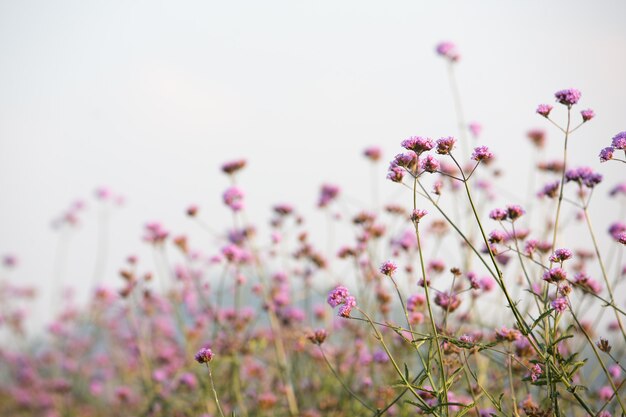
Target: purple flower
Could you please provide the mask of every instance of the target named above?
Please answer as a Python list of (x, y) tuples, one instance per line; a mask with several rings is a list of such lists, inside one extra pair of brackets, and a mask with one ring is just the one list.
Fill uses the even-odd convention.
[(542, 374), (542, 370), (539, 364), (535, 364), (531, 369), (531, 378), (532, 382), (536, 382), (541, 374)]
[(436, 46), (436, 50), (437, 54), (451, 61), (452, 62), (457, 62), (460, 58), (460, 54), (458, 53), (456, 45), (453, 42), (445, 41), (440, 43)]
[(419, 155), (424, 152), (430, 150), (434, 147), (434, 143), (432, 139), (418, 136), (413, 136), (408, 138), (401, 142), (401, 146), (408, 150), (412, 151)]
[(617, 149), (626, 150), (626, 131), (622, 131), (616, 135), (612, 138), (612, 146)]
[(421, 162), (421, 168), (425, 171), (431, 173), (437, 172), (440, 168), (440, 164), (438, 160), (433, 156), (431, 155), (427, 155)]
[(454, 294), (450, 294), (446, 292), (439, 292), (435, 297), (435, 304), (439, 306), (443, 309), (449, 312), (455, 311), (461, 304), (461, 300), (458, 296)]
[(594, 173), (591, 168), (587, 167), (579, 167), (573, 169), (567, 170), (565, 176), (567, 182), (573, 181), (585, 186), (588, 188), (593, 188), (602, 181), (602, 174)]
[(395, 263), (389, 260), (388, 260), (381, 265), (380, 270), (381, 273), (390, 277), (392, 276), (397, 269), (397, 267)]
[(436, 152), (439, 154), (446, 155), (450, 153), (454, 147), (455, 143), (456, 143), (456, 139), (452, 137), (443, 137), (437, 140), (437, 145)]
[(567, 106), (570, 107), (574, 105), (580, 100), (581, 94), (579, 90), (571, 88), (571, 89), (560, 90), (555, 93), (555, 96), (558, 102)]
[(536, 147), (541, 148), (545, 145), (546, 135), (545, 131), (541, 129), (533, 129), (527, 132), (527, 136), (533, 143)]
[(413, 222), (419, 222), (424, 216), (428, 214), (428, 213), (426, 210), (422, 209), (416, 209), (412, 211), (410, 218)]
[(550, 198), (556, 198), (558, 194), (559, 189), (560, 181), (556, 181), (551, 183), (546, 184), (542, 189), (537, 195), (540, 197), (546, 196)]
[(521, 206), (517, 205), (508, 205), (507, 208), (507, 215), (509, 219), (513, 221), (525, 214), (525, 211)]
[(489, 151), (489, 149), (485, 146), (475, 147), (473, 154), (472, 152), (471, 160), (472, 159), (479, 162), (482, 161), (487, 161), (493, 158), (494, 157), (493, 153)]
[(416, 294), (409, 296), (407, 299), (406, 305), (407, 311), (411, 312), (415, 312), (417, 311), (419, 306), (423, 305), (425, 302), (425, 296), (422, 294)]
[(417, 162), (417, 155), (414, 151), (410, 150), (408, 152), (402, 153), (396, 155), (391, 163), (393, 166), (397, 166), (405, 168), (411, 170), (416, 166)]
[(602, 287), (597, 281), (591, 278), (584, 272), (580, 272), (575, 275), (574, 280), (574, 285), (583, 289), (589, 292), (597, 294), (601, 292)]
[(626, 182), (625, 182), (618, 184), (610, 190), (609, 195), (612, 197), (614, 197), (619, 194), (623, 194), (626, 195)]
[(382, 152), (380, 148), (376, 146), (372, 146), (365, 149), (363, 153), (365, 157), (369, 159), (374, 162), (380, 160), (381, 156), (382, 156)]
[(559, 262), (559, 263), (572, 258), (573, 255), (571, 250), (564, 248), (558, 248), (560, 249), (556, 249), (554, 253), (550, 256), (549, 260), (552, 262)]
[(356, 301), (355, 297), (351, 296), (347, 296), (345, 299), (344, 303), (342, 305), (339, 309), (338, 314), (340, 317), (344, 317), (346, 318), (350, 317), (351, 310), (356, 306)]
[(501, 329), (495, 331), (496, 333), (496, 339), (499, 340), (515, 341), (521, 339), (522, 335), (520, 331), (516, 329), (509, 329), (502, 325)]
[(330, 291), (328, 296), (327, 301), (330, 306), (334, 308), (341, 304), (345, 302), (346, 298), (350, 295), (348, 290), (346, 287), (339, 285), (334, 289)]
[(611, 236), (616, 240), (618, 240), (620, 234), (621, 234), (626, 231), (626, 224), (620, 222), (616, 222), (612, 224), (611, 224), (608, 231)]
[(560, 298), (557, 298), (551, 302), (551, 306), (557, 311), (560, 313), (564, 312), (568, 306), (567, 298), (563, 297), (558, 297)]
[(490, 232), (489, 237), (489, 242), (492, 243), (500, 243), (504, 241), (506, 237), (504, 233), (502, 231), (498, 230), (494, 230)]
[(482, 130), (482, 125), (477, 122), (473, 122), (469, 123), (468, 127), (471, 133), (474, 137), (478, 137), (480, 134)]
[(496, 220), (501, 221), (506, 219), (507, 215), (507, 211), (503, 209), (499, 208), (497, 208), (490, 211), (489, 216), (492, 220)]
[(626, 245), (626, 232), (622, 232), (618, 234), (617, 235), (616, 240), (620, 243), (624, 245)]
[(244, 205), (243, 202), (244, 195), (242, 191), (238, 187), (232, 186), (227, 189), (224, 193), (223, 198), (224, 203), (229, 207), (235, 212), (242, 210)]
[(195, 356), (195, 360), (199, 363), (207, 363), (211, 362), (214, 356), (213, 351), (209, 348), (201, 348), (196, 354)]
[(560, 282), (566, 280), (567, 276), (566, 272), (561, 268), (560, 267), (556, 267), (549, 270), (544, 273), (542, 278), (546, 281), (551, 283), (555, 283)]
[(547, 118), (553, 108), (553, 106), (546, 104), (540, 104), (537, 108), (536, 112), (541, 115)]
[(321, 188), (320, 195), (318, 201), (318, 207), (322, 208), (327, 206), (331, 202), (339, 196), (340, 189), (338, 186), (330, 184), (323, 184)]
[(390, 166), (390, 167), (387, 174), (387, 179), (397, 183), (403, 182), (402, 181), (406, 171), (402, 168), (398, 166)]
[(602, 149), (599, 155), (600, 161), (602, 163), (612, 159), (615, 148), (614, 149), (612, 146)]
[(584, 123), (594, 118), (595, 116), (595, 112), (591, 109), (581, 110), (581, 115)]

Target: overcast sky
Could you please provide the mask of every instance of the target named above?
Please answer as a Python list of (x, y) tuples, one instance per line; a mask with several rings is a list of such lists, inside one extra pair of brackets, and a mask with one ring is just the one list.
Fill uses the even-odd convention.
[[(266, 223), (272, 203), (286, 201), (320, 221), (313, 212), (319, 186), (324, 180), (342, 185), (348, 202), (369, 201), (369, 168), (360, 154), (367, 145), (381, 145), (387, 160), (400, 150), (398, 142), (411, 135), (438, 137), (458, 134), (444, 61), (433, 54), (436, 43), (446, 39), (457, 43), (463, 57), (456, 68), (467, 120), (478, 120), (485, 128), (480, 142), (492, 147), (503, 167), (521, 167), (507, 171), (511, 191), (524, 179), (532, 151), (524, 135), (530, 127), (545, 127), (550, 136), (549, 152), (559, 157), (562, 137), (534, 112), (538, 103), (552, 103), (554, 91), (574, 86), (582, 91), (581, 108), (593, 107), (598, 117), (578, 131), (571, 142), (571, 161), (598, 169), (607, 179), (600, 193), (625, 177), (623, 166), (598, 163), (597, 154), (615, 133), (626, 129), (626, 2), (622, 1), (348, 1), (331, 0), (203, 1), (100, 1), (0, 0), (0, 254), (15, 253), (21, 266), (7, 276), (14, 281), (35, 284), (45, 293), (51, 288), (60, 236), (49, 226), (76, 198), (88, 201), (81, 225), (69, 242), (64, 281), (86, 289), (93, 273), (98, 210), (92, 195), (96, 186), (107, 186), (127, 199), (124, 206), (111, 213), (105, 281), (118, 284), (116, 272), (128, 253), (142, 253), (141, 232), (144, 222), (157, 219), (176, 232), (194, 233), (195, 226), (183, 215), (187, 204), (198, 203), (206, 220), (219, 229), (230, 217), (221, 204), (221, 194), (228, 181), (218, 172), (221, 162), (242, 156), (250, 162), (239, 183), (247, 192), (248, 217)], [(379, 175), (382, 196), (397, 195), (397, 187), (384, 181), (386, 161)], [(613, 205), (599, 221), (617, 220)]]

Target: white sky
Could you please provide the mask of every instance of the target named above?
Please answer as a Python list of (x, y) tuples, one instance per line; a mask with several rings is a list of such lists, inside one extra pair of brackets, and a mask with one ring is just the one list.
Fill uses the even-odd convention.
[[(65, 281), (86, 288), (93, 272), (97, 211), (91, 195), (96, 186), (105, 185), (127, 197), (127, 204), (112, 215), (106, 281), (117, 284), (117, 270), (128, 253), (142, 253), (142, 224), (157, 219), (176, 232), (190, 232), (196, 228), (182, 213), (189, 203), (197, 202), (217, 229), (230, 219), (221, 204), (221, 194), (228, 181), (218, 172), (221, 162), (243, 156), (250, 161), (240, 183), (246, 189), (249, 218), (265, 223), (271, 203), (289, 201), (306, 214), (311, 213), (322, 181), (338, 182), (352, 200), (369, 201), (369, 171), (360, 154), (365, 146), (377, 144), (385, 150), (385, 161), (399, 151), (399, 142), (410, 134), (437, 137), (458, 134), (443, 60), (437, 58), (432, 49), (441, 39), (457, 42), (463, 57), (457, 69), (467, 118), (484, 124), (483, 143), (491, 147), (504, 167), (524, 165), (532, 152), (524, 133), (533, 126), (549, 130), (550, 151), (557, 158), (562, 144), (558, 133), (534, 113), (537, 103), (553, 102), (553, 91), (574, 86), (583, 92), (580, 108), (593, 107), (598, 117), (578, 132), (571, 142), (572, 162), (595, 167), (607, 177), (600, 194), (626, 176), (618, 164), (598, 164), (597, 153), (615, 133), (626, 129), (626, 25), (626, 1), (544, 1), (306, 1), (61, 1), (1, 0), (0, 9), (0, 253), (15, 253), (20, 259), (20, 269), (10, 273), (10, 280), (35, 284), (45, 293), (50, 290), (59, 235), (50, 228), (51, 220), (77, 198), (87, 199), (90, 206), (69, 246)], [(395, 195), (398, 188), (384, 181), (386, 161), (381, 165), (380, 180), (383, 195)], [(528, 175), (511, 170), (509, 188)], [(613, 206), (601, 220), (618, 220)], [(310, 221), (322, 221), (316, 213)]]

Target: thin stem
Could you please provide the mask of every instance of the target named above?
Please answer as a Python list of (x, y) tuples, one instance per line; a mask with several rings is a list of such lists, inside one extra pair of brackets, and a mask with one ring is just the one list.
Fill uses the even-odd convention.
[(211, 387), (216, 405), (221, 417), (225, 417), (225, 416), (222, 409), (220, 405), (219, 399), (216, 391), (214, 382), (213, 380), (211, 368), (208, 362), (206, 362), (206, 364), (209, 374), (210, 385)]

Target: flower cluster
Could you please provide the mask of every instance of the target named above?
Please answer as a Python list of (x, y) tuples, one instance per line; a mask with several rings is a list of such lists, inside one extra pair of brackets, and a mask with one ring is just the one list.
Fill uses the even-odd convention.
[(356, 307), (356, 301), (355, 297), (351, 296), (347, 288), (343, 286), (339, 285), (334, 289), (329, 292), (327, 299), (329, 305), (334, 308), (340, 306), (338, 314), (341, 317), (350, 317), (350, 314), (353, 308)]
[(560, 90), (555, 93), (556, 100), (560, 103), (570, 107), (576, 104), (579, 100), (581, 96), (581, 92), (577, 89), (569, 88), (571, 89)]

